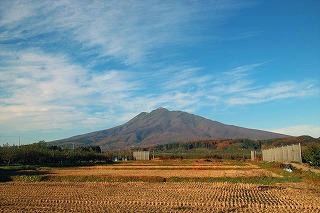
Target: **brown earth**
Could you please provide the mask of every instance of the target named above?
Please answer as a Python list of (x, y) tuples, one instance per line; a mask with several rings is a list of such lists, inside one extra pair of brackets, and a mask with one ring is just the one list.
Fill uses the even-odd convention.
[(311, 168), (303, 164), (294, 163), (290, 163), (292, 166), (298, 169), (300, 169), (304, 171), (311, 171), (311, 172), (320, 174), (320, 170), (319, 169)]
[(135, 182), (125, 183), (61, 182), (10, 182), (6, 183), (0, 183), (0, 212), (94, 212), (209, 212), (288, 212), (292, 213), (311, 212), (320, 212), (320, 194), (319, 190), (306, 187), (302, 184), (294, 184), (294, 187), (277, 185), (278, 186), (268, 186), (256, 184), (204, 183), (153, 183)]
[(161, 177), (165, 178), (176, 177), (197, 178), (226, 177), (260, 177), (264, 176), (271, 177), (283, 177), (279, 175), (265, 169), (258, 168), (254, 165), (252, 166), (223, 166), (219, 167), (215, 166), (152, 166), (111, 166), (87, 167), (65, 168), (55, 168), (50, 170), (48, 176), (112, 176), (123, 176), (128, 177), (132, 176), (137, 177), (143, 176), (144, 177)]

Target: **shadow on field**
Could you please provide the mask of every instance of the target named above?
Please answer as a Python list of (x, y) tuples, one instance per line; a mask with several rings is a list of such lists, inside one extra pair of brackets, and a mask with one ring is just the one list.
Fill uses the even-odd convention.
[(0, 182), (7, 182), (17, 180), (25, 181), (26, 180), (36, 181), (42, 177), (44, 175), (49, 174), (51, 173), (47, 171), (29, 170), (11, 169), (0, 169)]

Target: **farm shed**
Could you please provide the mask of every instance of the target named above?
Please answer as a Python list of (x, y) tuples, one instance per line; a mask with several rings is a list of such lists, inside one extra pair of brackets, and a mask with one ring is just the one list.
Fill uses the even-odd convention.
[(150, 151), (135, 151), (134, 150), (133, 155), (134, 160), (149, 160), (150, 158)]

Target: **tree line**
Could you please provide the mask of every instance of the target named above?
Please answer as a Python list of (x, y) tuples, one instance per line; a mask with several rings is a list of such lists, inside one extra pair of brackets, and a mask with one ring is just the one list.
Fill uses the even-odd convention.
[[(233, 159), (244, 158), (249, 158), (249, 150), (255, 150), (259, 149), (299, 143), (302, 145), (302, 160), (314, 166), (320, 166), (320, 139), (307, 136), (300, 136), (300, 137), (277, 139), (259, 141), (248, 139), (214, 139), (198, 140), (185, 142), (164, 144), (149, 148), (149, 150), (154, 150), (157, 157), (176, 156), (192, 158), (229, 158)], [(105, 163), (112, 162), (117, 157), (120, 159), (132, 159), (132, 150), (128, 149), (116, 152), (110, 151), (102, 153), (100, 146), (81, 146), (71, 149), (67, 147), (51, 146), (43, 141), (31, 144), (19, 146), (12, 146), (6, 145), (0, 146), (0, 164), (5, 165), (15, 164), (32, 165), (55, 165), (59, 166), (68, 165), (76, 165), (90, 163)]]
[(29, 145), (15, 146), (4, 145), (1, 147), (0, 145), (0, 164), (10, 165), (11, 164), (36, 165), (75, 165), (87, 163), (107, 162), (111, 162), (115, 157), (115, 153), (111, 152), (101, 153), (101, 148), (98, 146), (86, 146), (88, 147), (81, 146), (74, 149), (67, 148), (62, 148), (58, 146), (48, 146), (46, 142), (42, 141)]
[[(158, 145), (152, 148), (154, 150), (157, 152), (157, 156), (160, 156), (170, 154), (169, 157), (190, 157), (192, 158), (205, 157), (237, 159), (244, 158), (250, 158), (250, 154), (249, 150), (257, 150), (270, 148), (284, 146), (294, 144), (301, 144), (302, 148), (302, 158), (303, 162), (308, 163), (313, 166), (320, 166), (320, 138), (313, 138), (309, 136), (301, 136), (297, 137), (293, 137), (272, 139), (265, 140), (239, 139), (214, 139), (196, 140), (184, 142), (166, 144), (162, 145)], [(185, 153), (185, 155), (181, 155), (181, 153)]]
[(196, 140), (184, 142), (166, 144), (162, 145), (158, 145), (153, 148), (157, 151), (164, 151), (176, 149), (182, 149), (187, 150), (203, 148), (215, 150), (219, 150), (248, 149), (261, 149), (261, 141), (258, 141), (250, 139), (245, 139), (239, 138), (241, 139), (214, 139)]

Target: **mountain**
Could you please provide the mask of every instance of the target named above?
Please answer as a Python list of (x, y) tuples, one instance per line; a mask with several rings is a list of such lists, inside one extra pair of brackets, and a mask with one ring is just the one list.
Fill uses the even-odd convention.
[(195, 140), (214, 138), (231, 138), (229, 139), (240, 138), (257, 139), (261, 140), (266, 139), (283, 138), (289, 136), (281, 134), (258, 130), (245, 128), (231, 125), (227, 125), (219, 122), (210, 120), (199, 116), (180, 111), (170, 111), (161, 107), (155, 110), (154, 110), (149, 113), (143, 112), (139, 114), (126, 123), (122, 125), (108, 129), (85, 134), (51, 142), (52, 145), (70, 145), (74, 143), (78, 146), (98, 145), (105, 149), (123, 149), (129, 147), (145, 147), (176, 142)]

